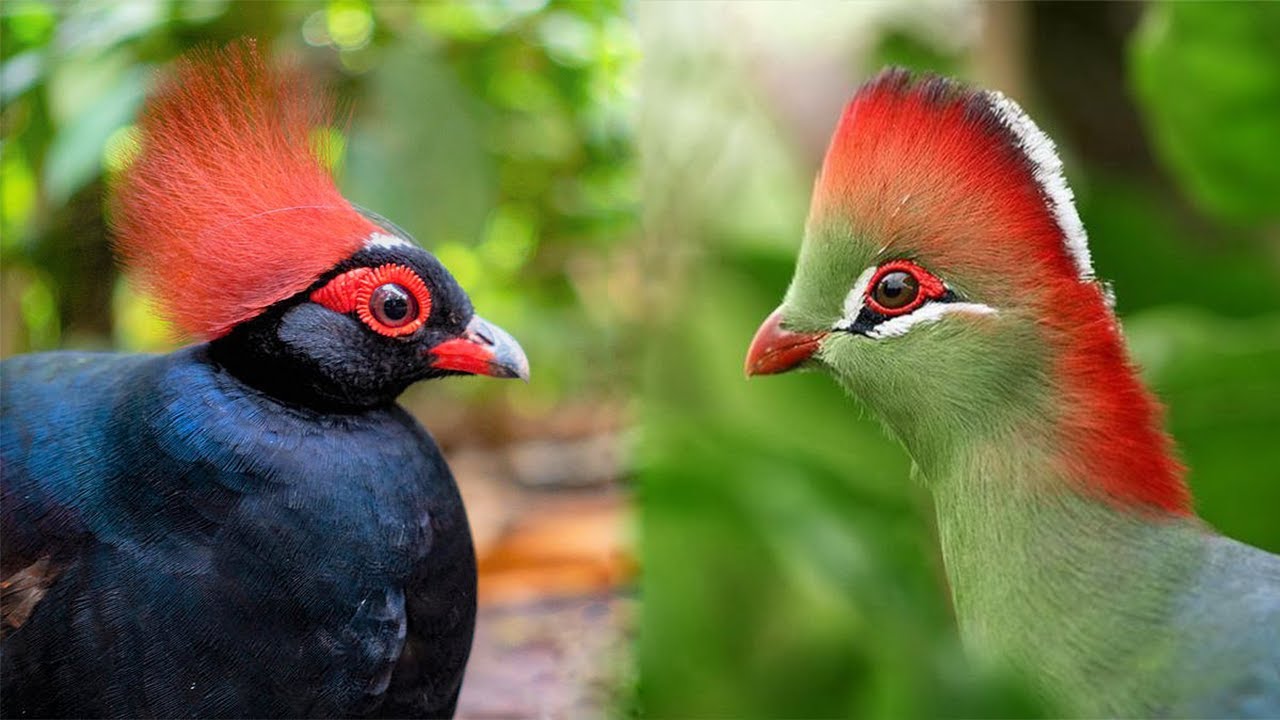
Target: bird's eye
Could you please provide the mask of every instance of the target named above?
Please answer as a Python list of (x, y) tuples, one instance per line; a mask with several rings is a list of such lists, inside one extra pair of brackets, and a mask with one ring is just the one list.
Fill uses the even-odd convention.
[(311, 300), (339, 313), (353, 313), (372, 331), (388, 337), (404, 337), (417, 332), (425, 323), (432, 310), (432, 295), (424, 281), (414, 270), (404, 265), (391, 263), (379, 266), (355, 268), (333, 278), (325, 285), (312, 293)]
[(391, 328), (397, 328), (408, 324), (416, 319), (419, 311), (417, 302), (413, 295), (405, 288), (395, 283), (387, 283), (376, 288), (371, 294), (369, 304), (370, 313), (381, 324)]
[(888, 310), (897, 310), (906, 307), (915, 301), (920, 291), (919, 281), (911, 274), (905, 271), (893, 271), (883, 275), (876, 284), (872, 292), (872, 299), (881, 307)]
[(869, 282), (865, 297), (866, 307), (882, 316), (894, 317), (912, 312), (928, 301), (943, 298), (948, 290), (943, 282), (924, 268), (909, 260), (900, 259), (887, 262), (877, 268)]

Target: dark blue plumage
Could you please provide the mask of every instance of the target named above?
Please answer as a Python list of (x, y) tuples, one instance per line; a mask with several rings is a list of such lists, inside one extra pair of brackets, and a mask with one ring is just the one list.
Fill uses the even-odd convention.
[[(14, 358), (3, 363), (3, 457), (4, 561), (10, 567), (47, 557), (62, 570), (29, 619), (3, 642), (3, 704), (6, 716), (315, 716), (376, 710), (389, 715), (451, 714), (471, 641), (476, 580), (471, 542), (457, 488), (436, 446), (419, 424), (395, 404), (348, 413), (321, 413), (282, 403), (245, 385), (212, 360), (204, 344), (166, 356), (53, 353)], [(428, 687), (395, 671), (407, 638), (413, 654), (401, 668), (430, 676)]]
[(209, 341), (162, 356), (50, 353), (9, 359), (0, 370), (0, 716), (141, 717), (451, 716), (473, 636), (477, 568), (458, 488), (435, 443), (395, 399), (415, 381), (462, 374), (528, 379), (528, 362), (515, 339), (475, 314), (468, 296), (439, 261), (389, 221), (357, 210), (340, 196), (310, 143), (315, 101), (303, 76), (270, 68), (250, 42), (186, 59), (160, 84), (142, 112), (139, 152), (118, 179), (112, 215), (126, 268), (179, 328)]

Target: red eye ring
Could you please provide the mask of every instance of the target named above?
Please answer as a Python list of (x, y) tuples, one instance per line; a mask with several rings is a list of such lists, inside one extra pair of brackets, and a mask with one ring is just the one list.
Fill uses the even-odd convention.
[[(356, 268), (335, 277), (328, 283), (311, 294), (310, 300), (337, 312), (346, 313), (354, 312), (371, 330), (385, 336), (394, 337), (412, 334), (423, 326), (430, 314), (432, 302), (431, 294), (422, 279), (411, 269), (401, 264), (388, 264), (380, 266)], [(403, 325), (394, 326), (381, 322), (374, 314), (370, 306), (370, 300), (377, 289), (388, 284), (398, 285), (410, 293), (417, 302), (417, 316)]]
[[(908, 260), (892, 260), (879, 266), (868, 284), (865, 295), (865, 302), (868, 307), (879, 314), (890, 317), (903, 315), (912, 312), (928, 301), (938, 299), (946, 295), (946, 288), (941, 280), (923, 268)], [(889, 307), (876, 300), (875, 293), (881, 282), (893, 273), (905, 273), (913, 280), (917, 288), (915, 296), (907, 303), (898, 307)]]

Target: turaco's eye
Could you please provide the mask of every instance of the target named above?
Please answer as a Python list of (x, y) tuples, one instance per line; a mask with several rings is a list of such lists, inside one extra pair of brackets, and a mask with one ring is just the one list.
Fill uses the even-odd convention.
[(893, 260), (878, 267), (868, 286), (866, 297), (866, 303), (870, 310), (885, 316), (901, 315), (914, 311), (927, 301), (939, 299), (946, 295), (946, 288), (942, 281), (915, 263), (905, 260)]
[(421, 328), (430, 314), (432, 302), (431, 294), (423, 280), (409, 267), (393, 263), (374, 267), (355, 268), (335, 277), (311, 294), (311, 300), (339, 313), (354, 313), (371, 330), (382, 335), (393, 337), (409, 335)]
[(917, 298), (920, 288), (919, 283), (914, 276), (905, 271), (893, 271), (883, 275), (876, 284), (872, 291), (872, 297), (878, 305), (889, 310), (895, 310), (903, 308), (911, 303)]
[(369, 309), (376, 321), (387, 327), (397, 328), (416, 320), (418, 313), (418, 304), (413, 295), (406, 288), (394, 283), (387, 283), (376, 288), (370, 296)]

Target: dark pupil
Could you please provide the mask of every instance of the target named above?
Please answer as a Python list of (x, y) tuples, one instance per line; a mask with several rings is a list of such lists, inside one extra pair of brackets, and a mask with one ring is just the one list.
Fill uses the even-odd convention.
[(877, 303), (888, 309), (895, 309), (903, 307), (915, 300), (919, 290), (919, 284), (915, 277), (909, 273), (902, 271), (895, 271), (887, 274), (879, 280), (874, 292), (874, 298)]
[(370, 301), (370, 309), (378, 321), (386, 325), (394, 327), (402, 326), (415, 319), (418, 311), (417, 303), (412, 294), (400, 285), (388, 283), (379, 287), (373, 292)]

